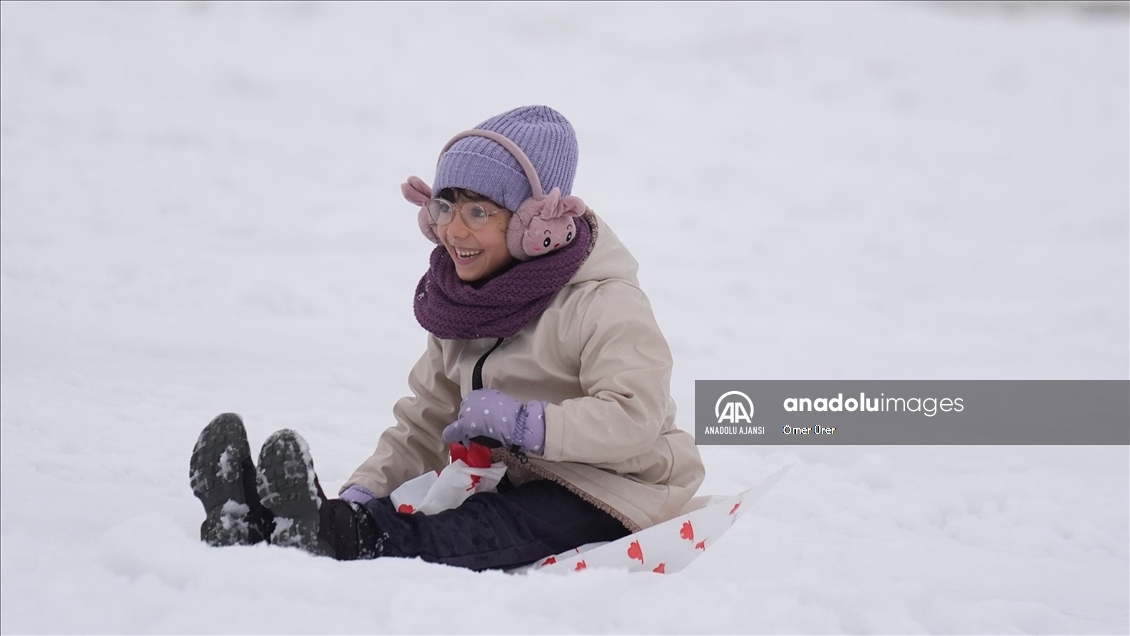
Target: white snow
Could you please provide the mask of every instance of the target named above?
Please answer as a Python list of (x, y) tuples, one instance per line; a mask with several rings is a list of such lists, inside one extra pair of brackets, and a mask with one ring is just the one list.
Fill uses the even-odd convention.
[(231, 529), (234, 525), (238, 527), (245, 528), (249, 525), (244, 518), (250, 511), (250, 507), (246, 504), (240, 504), (233, 500), (229, 500), (222, 506), (222, 514), (219, 518), (224, 529)]
[(372, 450), (425, 342), (410, 305), (430, 249), (398, 187), (412, 173), (430, 181), (437, 153), (451, 135), (518, 104), (548, 103), (568, 116), (578, 131), (582, 157), (574, 190), (613, 226), (640, 262), (640, 278), (676, 356), (673, 392), (688, 430), (697, 379), (1127, 379), (1130, 375), (1128, 224), (1130, 205), (1130, 31), (1125, 4), (1087, 12), (1062, 6), (917, 4), (409, 4), (9, 3), (0, 4), (0, 600), (0, 632), (633, 632), (1128, 633), (1130, 457), (1127, 447), (703, 447), (708, 475), (701, 494), (734, 494), (790, 462), (795, 467), (718, 545), (676, 576), (590, 571), (574, 576), (482, 574), (406, 560), (340, 563), (277, 547), (209, 548), (197, 540), (204, 511), (189, 488), (188, 460), (200, 428), (224, 410), (244, 416), (254, 452), (271, 431), (290, 426), (307, 438), (326, 491), (334, 491)]
[(237, 470), (237, 462), (238, 458), (232, 456), (231, 447), (222, 452), (218, 461), (218, 471), (216, 476), (225, 481), (227, 481), (232, 477), (235, 470)]
[(287, 517), (277, 517), (274, 529), (273, 529), (271, 537), (273, 542), (278, 540), (280, 536), (284, 536), (290, 529), (293, 526), (294, 520)]

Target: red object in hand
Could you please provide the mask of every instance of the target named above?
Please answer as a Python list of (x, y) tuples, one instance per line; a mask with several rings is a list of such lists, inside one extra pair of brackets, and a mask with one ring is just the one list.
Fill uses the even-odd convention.
[(459, 443), (455, 442), (450, 444), (450, 449), (451, 461), (462, 460), (470, 467), (477, 468), (490, 468), (492, 464), (490, 454), (490, 449), (484, 446), (474, 442), (470, 442), (470, 448), (466, 447)]

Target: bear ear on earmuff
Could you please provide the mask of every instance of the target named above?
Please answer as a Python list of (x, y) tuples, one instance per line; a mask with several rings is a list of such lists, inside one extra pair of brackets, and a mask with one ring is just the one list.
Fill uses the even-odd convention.
[(563, 217), (575, 217), (584, 214), (585, 206), (583, 200), (575, 196), (566, 196), (562, 197), (559, 188), (555, 187), (551, 191), (545, 198), (546, 204), (543, 208), (539, 216), (544, 219), (548, 220)]
[(403, 196), (411, 203), (418, 205), (425, 205), (433, 196), (432, 188), (428, 184), (418, 177), (414, 176), (410, 176), (405, 184), (404, 182), (401, 187)]
[(421, 179), (415, 176), (410, 176), (407, 181), (401, 187), (403, 195), (407, 201), (420, 206), (418, 213), (418, 224), (423, 235), (435, 244), (441, 243), (435, 233), (435, 226), (427, 209), (427, 202), (433, 198), (433, 192), (431, 187)]

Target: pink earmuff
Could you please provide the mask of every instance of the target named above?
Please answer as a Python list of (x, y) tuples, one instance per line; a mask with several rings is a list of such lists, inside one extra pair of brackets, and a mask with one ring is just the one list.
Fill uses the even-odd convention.
[(432, 188), (421, 179), (415, 176), (410, 176), (407, 182), (401, 186), (403, 196), (411, 203), (421, 206), (418, 213), (418, 222), (421, 232), (433, 243), (439, 244), (440, 242), (435, 232), (435, 227), (427, 208), (427, 203), (433, 196)]
[[(457, 140), (470, 136), (481, 136), (499, 143), (518, 161), (529, 180), (533, 194), (514, 211), (507, 229), (507, 247), (512, 256), (522, 261), (547, 254), (570, 243), (577, 235), (575, 217), (581, 216), (586, 209), (583, 201), (577, 196), (562, 196), (559, 188), (555, 187), (547, 194), (542, 191), (539, 178), (530, 160), (518, 146), (501, 134), (484, 130), (470, 130), (459, 133), (448, 142), (440, 153), (440, 158)], [(439, 243), (435, 226), (427, 209), (427, 203), (433, 196), (432, 188), (420, 178), (412, 176), (401, 187), (405, 199), (419, 207), (418, 222), (422, 233), (433, 243)]]

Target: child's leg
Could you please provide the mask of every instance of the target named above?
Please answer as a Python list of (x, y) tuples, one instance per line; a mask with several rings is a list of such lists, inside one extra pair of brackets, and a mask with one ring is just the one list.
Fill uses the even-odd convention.
[(378, 552), (382, 556), (419, 557), (424, 560), (478, 570), (520, 567), (587, 543), (616, 540), (628, 534), (628, 530), (618, 521), (560, 485), (548, 480), (530, 482), (499, 493), (482, 493), (472, 496), (457, 508), (432, 515), (396, 513), (388, 498), (376, 499), (363, 505), (375, 526), (375, 536), (379, 538)]
[(516, 568), (587, 543), (614, 540), (629, 534), (621, 523), (560, 485), (547, 480), (530, 482), (498, 492), (472, 495), (460, 507), (433, 515), (396, 513), (388, 497), (376, 499), (361, 505), (325, 497), (318, 482), (307, 445), (295, 431), (285, 430), (273, 434), (265, 443), (259, 459), (259, 493), (263, 503), (273, 511), (276, 527), (270, 542), (344, 560), (363, 559), (381, 556), (410, 557), (477, 570)]

